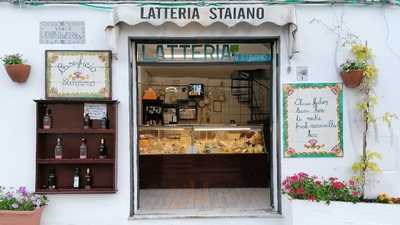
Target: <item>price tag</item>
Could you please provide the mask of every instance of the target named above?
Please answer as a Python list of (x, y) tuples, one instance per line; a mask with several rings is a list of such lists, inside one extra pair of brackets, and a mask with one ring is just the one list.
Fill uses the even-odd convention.
[(107, 118), (107, 105), (105, 104), (101, 104), (85, 103), (84, 106), (84, 115), (89, 114), (90, 118), (93, 120), (100, 120), (105, 117)]

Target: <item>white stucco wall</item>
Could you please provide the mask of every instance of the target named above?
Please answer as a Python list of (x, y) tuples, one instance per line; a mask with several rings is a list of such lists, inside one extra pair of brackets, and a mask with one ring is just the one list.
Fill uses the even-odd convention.
[[(25, 185), (34, 190), (35, 174), (35, 105), (33, 99), (44, 98), (44, 49), (107, 49), (104, 33), (104, 27), (110, 20), (111, 13), (73, 6), (55, 6), (31, 8), (16, 8), (6, 4), (0, 4), (0, 55), (17, 52), (22, 53), (32, 67), (31, 76), (25, 84), (16, 84), (9, 79), (4, 69), (0, 66), (0, 85), (2, 105), (0, 109), (0, 144), (0, 185), (11, 186)], [(282, 36), (282, 61), (280, 74), (282, 83), (289, 82), (296, 82), (295, 74), (287, 72), (288, 63), (286, 55), (286, 31), (273, 25), (267, 24), (255, 28), (242, 23), (230, 29), (218, 23), (208, 28), (195, 24), (180, 28), (172, 24), (166, 24), (160, 27), (152, 27), (142, 24), (133, 28), (123, 27), (120, 34), (118, 60), (113, 60), (113, 98), (119, 100), (118, 143), (118, 193), (108, 195), (50, 195), (51, 202), (44, 214), (43, 225), (93, 225), (154, 224), (218, 224), (222, 223), (237, 224), (264, 224), (268, 221), (272, 224), (279, 223), (279, 219), (261, 218), (159, 220), (141, 220), (129, 221), (130, 176), (129, 153), (129, 98), (128, 37), (141, 36), (178, 37), (245, 36)], [(376, 63), (380, 70), (380, 74), (377, 93), (380, 98), (379, 112), (390, 111), (400, 115), (400, 107), (397, 103), (396, 83), (400, 80), (396, 73), (400, 58), (400, 44), (395, 42), (400, 36), (400, 29), (394, 25), (400, 18), (400, 8), (324, 6), (296, 6), (299, 31), (298, 36), (301, 52), (292, 65), (308, 66), (310, 71), (309, 82), (328, 82), (341, 81), (335, 69), (335, 53), (336, 35), (330, 32), (324, 25), (309, 22), (315, 18), (322, 21), (329, 26), (335, 26), (340, 20), (341, 14), (350, 31), (364, 40), (368, 40), (368, 45), (373, 49), (376, 56)], [(303, 171), (322, 176), (349, 177), (351, 164), (356, 158), (361, 148), (360, 124), (355, 107), (358, 91), (345, 89), (344, 96), (344, 157), (323, 159), (282, 159), (282, 177), (299, 171)], [(400, 195), (399, 154), (398, 138), (399, 122), (394, 122), (391, 133), (384, 126), (380, 127), (377, 139), (371, 133), (371, 140), (379, 140), (375, 149), (384, 152), (384, 159), (381, 164), (385, 171), (379, 177), (380, 183), (375, 184), (372, 191), (386, 191), (392, 194)], [(86, 22), (86, 45), (39, 45), (39, 21), (82, 20)]]

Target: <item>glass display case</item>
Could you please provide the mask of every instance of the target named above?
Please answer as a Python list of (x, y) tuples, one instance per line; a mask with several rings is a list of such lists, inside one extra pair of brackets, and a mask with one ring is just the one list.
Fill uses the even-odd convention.
[(191, 128), (180, 127), (170, 126), (159, 126), (155, 127), (139, 127), (139, 148), (140, 154), (185, 154), (191, 151), (190, 150), (192, 145)]
[(139, 127), (139, 146), (140, 154), (224, 154), (247, 153), (251, 153), (255, 154), (260, 153), (265, 153), (264, 135), (262, 126), (178, 126), (162, 126), (158, 127)]

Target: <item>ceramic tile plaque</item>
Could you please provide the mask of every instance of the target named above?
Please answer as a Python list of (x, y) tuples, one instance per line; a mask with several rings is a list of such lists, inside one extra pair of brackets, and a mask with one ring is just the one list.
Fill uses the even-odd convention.
[(111, 51), (75, 51), (53, 50), (48, 50), (46, 53), (46, 98), (51, 99), (111, 99)]
[(283, 131), (284, 157), (343, 157), (343, 92), (342, 84), (336, 83), (298, 83), (296, 84), (285, 84), (283, 87), (284, 94), (283, 95)]
[(85, 29), (85, 21), (41, 21), (40, 24), (40, 44), (85, 44), (85, 38), (86, 34)]

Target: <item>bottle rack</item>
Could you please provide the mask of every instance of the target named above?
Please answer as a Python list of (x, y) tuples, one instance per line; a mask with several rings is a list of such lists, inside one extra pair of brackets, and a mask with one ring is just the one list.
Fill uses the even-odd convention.
[[(117, 109), (118, 101), (112, 100), (35, 100), (36, 104), (36, 122), (37, 126), (36, 153), (36, 193), (57, 194), (114, 193), (117, 191), (116, 185), (117, 157), (116, 141), (117, 135)], [(88, 129), (84, 129), (83, 125), (84, 103), (106, 104), (107, 108), (108, 128), (106, 129), (100, 128), (100, 120), (92, 120), (92, 127)], [(75, 190), (73, 187), (74, 168), (80, 168), (80, 174), (81, 182), (84, 182), (84, 177), (86, 168), (90, 168), (92, 177), (92, 187), (89, 189), (80, 188)], [(54, 154), (54, 148), (58, 137), (62, 138), (63, 150), (63, 155), (62, 159), (55, 159)], [(48, 189), (47, 184), (48, 174), (51, 169), (55, 169), (56, 181), (56, 189)], [(80, 159), (79, 154), (79, 147), (81, 142), (81, 138), (86, 138), (86, 143), (88, 150), (87, 159)], [(50, 108), (50, 114), (52, 118), (52, 125), (50, 129), (43, 129), (43, 117), (45, 114), (46, 108)], [(98, 150), (101, 138), (105, 139), (108, 155), (106, 159), (100, 159)]]

